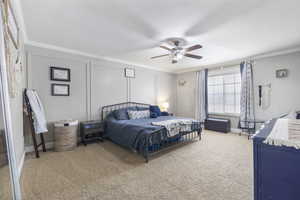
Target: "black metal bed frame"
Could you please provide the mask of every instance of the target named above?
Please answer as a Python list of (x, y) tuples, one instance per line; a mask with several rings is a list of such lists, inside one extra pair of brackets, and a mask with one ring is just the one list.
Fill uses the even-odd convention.
[[(164, 140), (162, 141), (158, 144), (151, 144), (151, 141), (154, 141), (155, 138), (162, 138), (163, 136), (163, 132), (165, 128), (162, 128), (148, 135), (146, 139), (145, 140), (145, 147), (144, 145), (142, 149), (139, 149), (138, 153), (140, 153), (144, 158), (147, 163), (149, 161), (149, 157), (157, 153), (161, 150), (177, 144), (181, 144), (190, 142), (194, 141), (198, 139), (201, 140), (201, 130), (202, 132), (201, 124), (200, 122), (196, 122), (192, 124), (191, 131), (179, 132), (180, 135), (174, 136), (178, 138), (173, 141), (169, 140)], [(112, 112), (123, 108), (134, 107), (134, 106), (148, 108), (150, 107), (150, 104), (139, 103), (135, 102), (123, 102), (125, 103), (121, 103), (110, 105), (109, 105), (102, 107), (101, 113), (101, 117), (103, 121), (105, 120), (108, 115)], [(104, 133), (106, 128), (104, 125)], [(170, 139), (172, 138), (167, 138)]]

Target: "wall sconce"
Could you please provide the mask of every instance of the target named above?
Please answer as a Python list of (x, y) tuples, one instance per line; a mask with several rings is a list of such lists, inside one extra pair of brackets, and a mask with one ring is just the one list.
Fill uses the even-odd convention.
[(183, 86), (188, 82), (184, 80), (183, 80), (179, 80), (178, 82), (179, 86)]
[(271, 98), (270, 100), (271, 90), (271, 83), (263, 85), (258, 85), (259, 93), (259, 107), (267, 107), (269, 106), (271, 102), (270, 103)]

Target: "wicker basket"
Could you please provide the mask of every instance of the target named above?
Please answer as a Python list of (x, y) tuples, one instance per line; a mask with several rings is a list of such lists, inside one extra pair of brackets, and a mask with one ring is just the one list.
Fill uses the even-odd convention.
[(61, 121), (54, 123), (54, 141), (55, 139), (54, 146), (54, 150), (59, 152), (60, 151), (69, 151), (74, 149), (77, 145), (77, 135), (78, 121), (76, 120), (67, 120), (65, 121)]

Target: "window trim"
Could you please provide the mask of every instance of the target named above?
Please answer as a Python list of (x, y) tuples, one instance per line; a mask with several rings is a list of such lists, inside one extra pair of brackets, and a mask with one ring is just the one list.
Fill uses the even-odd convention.
[(236, 117), (240, 117), (240, 113), (229, 113), (223, 112), (225, 113), (213, 112), (209, 112), (208, 115), (212, 115), (225, 116)]
[[(224, 97), (225, 93), (225, 85), (231, 85), (229, 84), (236, 85), (233, 83), (224, 83), (224, 79), (224, 75), (234, 75), (238, 73), (234, 72), (236, 73), (232, 72), (224, 72), (224, 73), (208, 75), (208, 77), (210, 77), (223, 76), (222, 78), (223, 80), (222, 86), (223, 88), (223, 95), (222, 93), (223, 97), (222, 96), (223, 100), (223, 108), (224, 112), (208, 112), (208, 115), (214, 115), (227, 116), (238, 117), (240, 116), (240, 112), (236, 113), (233, 113), (225, 112), (225, 100), (224, 102), (225, 96)], [(234, 105), (236, 105), (236, 98), (234, 98)], [(234, 94), (236, 94), (236, 89), (234, 86)], [(217, 85), (221, 85), (219, 84), (212, 84), (213, 86)]]

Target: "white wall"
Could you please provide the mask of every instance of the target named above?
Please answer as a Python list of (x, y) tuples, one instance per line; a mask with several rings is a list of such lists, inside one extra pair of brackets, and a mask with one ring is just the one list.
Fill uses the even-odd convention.
[(128, 87), (126, 78), (124, 78), (124, 70), (114, 63), (103, 61), (98, 61), (93, 63), (91, 72), (91, 111), (93, 119), (99, 119), (101, 111), (101, 106), (119, 103), (127, 101), (127, 87)]
[[(196, 80), (196, 76), (195, 72), (190, 72), (188, 73), (183, 73), (178, 75), (177, 78), (177, 114), (178, 116), (189, 117), (194, 117), (195, 115), (195, 91), (196, 89), (195, 84)], [(183, 80), (187, 82), (184, 86), (178, 85), (178, 81)]]
[[(176, 75), (174, 74), (151, 70), (134, 66), (130, 66), (120, 63), (103, 60), (95, 59), (54, 51), (30, 46), (26, 46), (28, 65), (27, 81), (28, 87), (37, 90), (44, 105), (47, 119), (49, 123), (49, 134), (46, 134), (46, 141), (52, 141), (52, 125), (54, 121), (66, 119), (77, 119), (81, 121), (92, 119), (100, 119), (101, 106), (119, 103), (126, 102), (128, 98), (128, 89), (130, 92), (130, 100), (136, 102), (156, 104), (167, 100), (170, 104), (170, 112), (176, 112)], [(71, 69), (71, 83), (50, 81), (50, 66), (66, 67)], [(51, 96), (51, 83), (63, 83), (70, 84), (70, 97)], [(124, 77), (124, 67), (136, 68), (136, 78), (128, 80)], [(31, 138), (27, 132), (26, 144), (31, 144)]]
[[(278, 116), (291, 110), (296, 109), (300, 110), (300, 92), (299, 88), (300, 84), (300, 52), (286, 55), (276, 56), (275, 57), (262, 59), (255, 62), (255, 66), (253, 71), (254, 75), (254, 82), (255, 86), (256, 98), (256, 114), (257, 118), (262, 119), (267, 119)], [(268, 84), (271, 83), (271, 104), (269, 108), (263, 109), (258, 107), (258, 85), (263, 84)], [(275, 75), (275, 70), (285, 68), (289, 70), (289, 74), (287, 78), (278, 79)]]
[[(255, 106), (256, 118), (264, 120), (279, 116), (283, 113), (289, 112), (292, 109), (296, 109), (300, 110), (300, 94), (299, 90), (300, 82), (300, 52), (277, 56), (255, 60), (253, 69), (254, 77), (255, 98), (256, 108)], [(195, 104), (194, 100), (195, 98), (195, 72), (188, 72), (177, 75), (177, 80), (183, 80), (187, 81), (186, 86), (179, 86), (177, 81), (177, 114), (183, 116), (191, 117), (194, 116)], [(258, 107), (258, 85), (263, 84), (269, 84), (270, 82), (272, 86), (271, 97), (271, 105), (269, 108), (265, 109)], [(289, 70), (289, 77), (282, 79), (275, 78), (275, 73), (276, 69), (281, 69), (285, 68)], [(232, 121), (232, 127), (237, 128), (237, 119), (234, 117), (230, 117)], [(226, 117), (225, 115), (220, 117)]]

